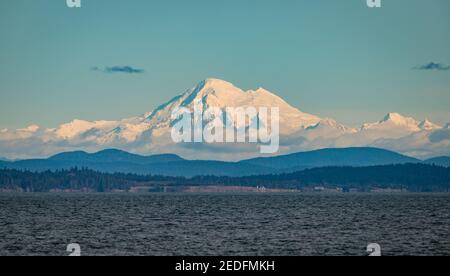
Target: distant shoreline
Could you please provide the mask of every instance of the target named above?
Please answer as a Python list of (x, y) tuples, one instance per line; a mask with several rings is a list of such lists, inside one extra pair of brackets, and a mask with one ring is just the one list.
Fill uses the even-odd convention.
[(175, 189), (171, 189), (167, 191), (152, 191), (147, 187), (134, 187), (131, 191), (121, 190), (103, 192), (80, 190), (55, 190), (43, 192), (31, 192), (12, 190), (5, 190), (0, 189), (0, 195), (7, 195), (20, 194), (24, 195), (29, 194), (33, 194), (76, 195), (118, 195), (122, 194), (127, 195), (149, 195), (154, 194), (158, 195), (181, 194), (187, 195), (204, 194), (236, 195), (237, 194), (257, 194), (261, 195), (290, 194), (315, 195), (356, 195), (360, 194), (385, 195), (414, 194), (450, 194), (450, 192), (445, 191), (437, 192), (416, 192), (387, 189), (376, 189), (369, 191), (355, 191), (345, 192), (332, 189), (328, 189), (324, 191), (304, 190), (282, 189), (272, 189), (260, 190), (253, 187), (244, 186), (240, 187), (224, 186), (207, 186), (203, 187), (195, 186), (188, 186)]
[(309, 169), (291, 173), (260, 175), (244, 177), (200, 176), (191, 178), (99, 172), (88, 169), (76, 169), (53, 171), (36, 172), (8, 169), (0, 169), (0, 192), (81, 192), (85, 193), (100, 192), (129, 192), (133, 193), (146, 192), (159, 192), (210, 193), (208, 192), (225, 193), (248, 192), (253, 193), (306, 192), (329, 193), (344, 193), (361, 192), (384, 193), (419, 192), (450, 192), (450, 168), (431, 165), (417, 164), (406, 164), (404, 165), (394, 165), (363, 167), (328, 167)]

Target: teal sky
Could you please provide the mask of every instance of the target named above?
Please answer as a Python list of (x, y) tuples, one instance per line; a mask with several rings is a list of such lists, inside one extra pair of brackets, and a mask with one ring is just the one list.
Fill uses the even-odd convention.
[[(108, 119), (114, 120), (143, 114), (208, 77), (225, 79), (244, 89), (263, 87), (276, 93), (301, 110), (324, 117), (331, 117), (350, 125), (357, 125), (365, 121), (378, 121), (388, 112), (395, 111), (421, 119), (428, 118), (442, 124), (450, 121), (450, 70), (417, 70), (413, 68), (432, 62), (442, 63), (444, 67), (450, 65), (450, 0), (384, 0), (382, 9), (368, 9), (365, 0), (190, 0), (82, 0), (82, 9), (68, 9), (64, 0), (2, 0), (0, 6), (0, 128), (20, 128), (34, 123), (47, 127), (53, 127), (76, 118), (89, 120)], [(92, 67), (105, 68), (115, 66), (128, 66), (146, 71), (135, 74), (103, 72)]]

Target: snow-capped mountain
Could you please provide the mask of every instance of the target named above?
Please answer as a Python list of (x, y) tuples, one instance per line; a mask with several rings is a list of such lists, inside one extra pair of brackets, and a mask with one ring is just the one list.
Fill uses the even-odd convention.
[[(116, 148), (142, 154), (173, 153), (189, 159), (237, 160), (261, 156), (256, 144), (194, 143), (175, 144), (171, 138), (171, 129), (174, 123), (172, 112), (184, 107), (192, 111), (200, 102), (203, 110), (212, 107), (224, 110), (231, 107), (280, 108), (280, 154), (331, 147), (374, 146), (398, 151), (417, 157), (429, 157), (450, 154), (450, 124), (443, 128), (427, 120), (421, 121), (395, 113), (390, 113), (378, 122), (364, 124), (359, 128), (347, 127), (332, 119), (324, 118), (303, 112), (292, 106), (276, 95), (262, 88), (245, 91), (228, 82), (217, 79), (207, 79), (152, 111), (140, 116), (117, 121), (92, 121), (74, 120), (56, 128), (48, 129), (35, 125), (16, 130), (0, 129), (0, 155), (11, 159), (43, 157), (66, 151), (81, 150), (92, 152), (109, 148)], [(252, 118), (244, 126), (234, 125), (236, 129), (241, 127), (248, 128)]]
[(375, 123), (369, 123), (363, 125), (362, 130), (381, 129), (400, 129), (404, 130), (408, 132), (416, 132), (422, 130), (435, 130), (443, 128), (431, 122), (427, 119), (420, 122), (410, 117), (405, 117), (398, 113), (389, 113), (383, 120)]
[(421, 130), (431, 131), (435, 130), (442, 129), (442, 127), (436, 124), (435, 124), (427, 119), (423, 121), (418, 125)]
[(419, 122), (412, 118), (403, 116), (398, 113), (389, 113), (384, 119), (378, 122), (374, 123), (368, 123), (363, 125), (362, 130), (376, 130), (397, 129), (401, 129), (410, 132), (420, 131)]
[(363, 133), (368, 137), (373, 139), (388, 138), (400, 138), (408, 135), (412, 133), (423, 131), (431, 131), (441, 129), (441, 127), (427, 120), (420, 122), (415, 119), (410, 117), (406, 117), (398, 113), (389, 113), (384, 119), (378, 122), (372, 123), (367, 123), (362, 126), (361, 131)]
[(280, 114), (280, 125), (281, 133), (286, 134), (292, 133), (302, 128), (308, 127), (318, 123), (321, 119), (319, 117), (305, 113), (291, 106), (279, 97), (262, 88), (255, 90), (244, 91), (225, 81), (216, 79), (208, 79), (200, 83), (195, 87), (189, 90), (156, 109), (147, 119), (150, 125), (157, 128), (168, 127), (171, 123), (171, 115), (173, 111), (182, 107), (193, 110), (196, 103), (201, 102), (203, 111), (210, 107), (217, 107), (223, 110), (230, 107), (253, 107), (257, 108), (264, 107), (278, 107), (282, 111)]

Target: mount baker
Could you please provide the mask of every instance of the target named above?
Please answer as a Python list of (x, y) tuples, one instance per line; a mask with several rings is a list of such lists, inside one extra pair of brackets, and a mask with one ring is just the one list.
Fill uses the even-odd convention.
[(221, 160), (232, 161), (246, 159), (260, 156), (259, 145), (247, 143), (218, 143), (214, 144), (198, 143), (173, 143), (171, 137), (171, 128), (175, 122), (171, 119), (172, 112), (180, 107), (193, 109), (195, 102), (202, 101), (205, 109), (209, 107), (218, 107), (225, 110), (226, 107), (278, 107), (280, 111), (280, 154), (326, 148), (360, 147), (365, 146), (384, 148), (419, 158), (426, 158), (450, 154), (450, 123), (443, 127), (426, 120), (420, 121), (391, 112), (378, 122), (364, 124), (359, 128), (350, 128), (330, 119), (302, 112), (274, 94), (262, 88), (255, 90), (244, 91), (225, 81), (216, 79), (207, 79), (152, 111), (141, 116), (117, 121), (91, 121), (75, 120), (51, 129), (33, 125), (22, 129), (12, 130), (6, 129), (0, 130), (0, 156), (10, 159), (20, 159), (44, 157), (61, 152), (84, 150), (90, 152), (111, 148), (115, 148), (141, 154), (173, 153), (188, 159)]

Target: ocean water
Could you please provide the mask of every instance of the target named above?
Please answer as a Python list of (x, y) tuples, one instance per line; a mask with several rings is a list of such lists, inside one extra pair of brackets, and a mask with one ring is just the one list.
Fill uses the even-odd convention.
[(201, 255), (251, 256), (268, 255), (274, 256), (283, 255), (295, 256), (310, 255), (367, 255), (366, 248), (369, 243), (379, 243), (384, 255), (450, 255), (450, 194), (444, 194), (0, 194), (0, 255), (68, 255), (66, 248), (69, 243), (80, 243), (82, 255), (152, 255), (161, 256), (184, 255), (196, 256)]

